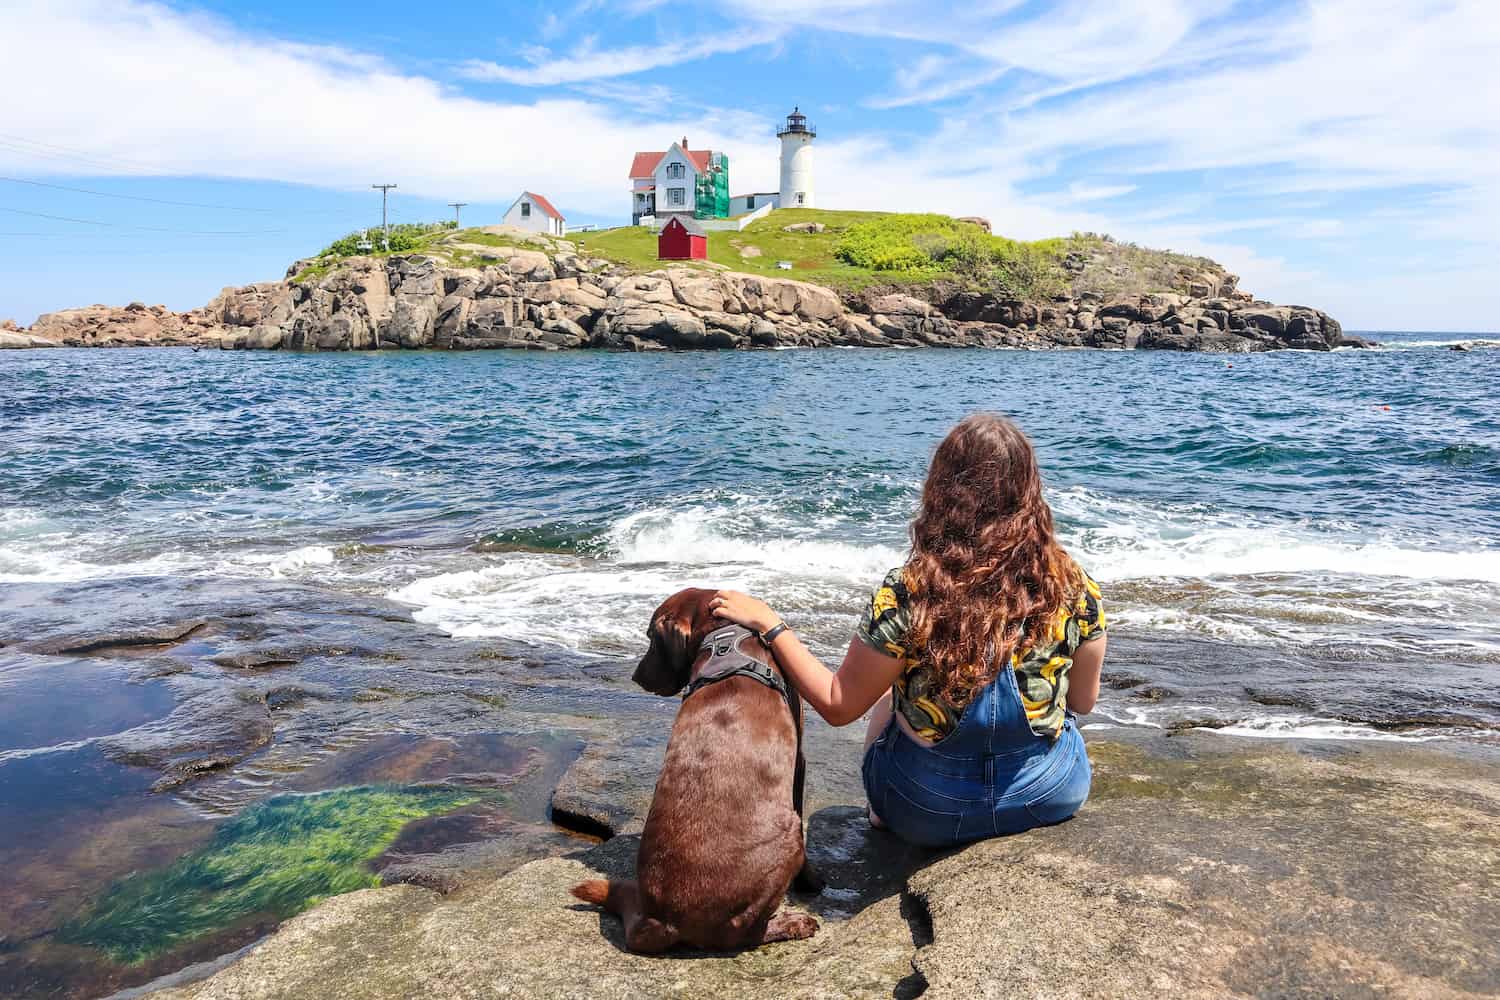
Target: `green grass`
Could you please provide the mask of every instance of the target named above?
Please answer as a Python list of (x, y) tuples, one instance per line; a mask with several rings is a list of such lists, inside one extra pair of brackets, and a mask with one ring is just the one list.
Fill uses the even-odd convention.
[[(1030, 301), (1044, 301), (1060, 294), (1094, 292), (1107, 298), (1148, 292), (1184, 290), (1192, 273), (1217, 266), (1206, 259), (1142, 248), (1093, 233), (1031, 241), (1014, 240), (943, 215), (809, 209), (778, 209), (739, 232), (708, 232), (708, 262), (657, 260), (657, 237), (646, 227), (632, 226), (573, 234), (567, 238), (584, 256), (603, 258), (638, 273), (673, 267), (725, 268), (739, 272), (807, 281), (843, 291), (924, 286), (939, 281)], [(443, 266), (479, 268), (494, 262), (476, 247), (507, 247), (546, 251), (555, 246), (556, 237), (492, 234), (470, 227), (462, 230), (437, 229), (412, 235), (413, 246), (392, 253), (428, 255)], [(296, 283), (320, 280), (340, 265), (342, 258), (320, 258), (293, 279)], [(822, 233), (788, 233), (786, 226), (807, 222), (822, 223)], [(791, 270), (778, 269), (778, 261), (791, 261)], [(388, 256), (381, 250), (368, 256)]]
[(334, 259), (323, 259), (299, 271), (292, 280), (294, 284), (315, 283), (335, 269), (340, 259)]
[[(944, 276), (942, 270), (936, 268), (898, 274), (880, 273), (872, 269), (850, 265), (834, 256), (835, 246), (850, 226), (886, 217), (890, 213), (802, 209), (779, 209), (738, 232), (708, 232), (708, 260), (735, 271), (808, 281), (842, 289), (856, 289), (875, 284), (919, 283)], [(575, 235), (583, 253), (602, 257), (643, 272), (670, 266), (702, 266), (692, 262), (664, 262), (657, 259), (657, 236), (645, 227), (621, 227), (614, 229)], [(820, 222), (826, 227), (823, 233), (785, 233), (785, 226), (805, 222)], [(780, 270), (776, 265), (781, 259), (793, 262), (792, 271)], [(744, 249), (759, 250), (759, 254), (744, 255)]]
[(59, 930), (59, 940), (98, 948), (120, 963), (137, 964), (250, 918), (285, 919), (310, 907), (326, 897), (380, 884), (365, 865), (388, 847), (408, 821), (456, 809), (478, 799), (476, 795), (447, 789), (363, 786), (303, 796), (280, 796), (249, 808), (221, 825), (209, 845), (159, 870), (134, 873), (114, 883), (83, 912)]

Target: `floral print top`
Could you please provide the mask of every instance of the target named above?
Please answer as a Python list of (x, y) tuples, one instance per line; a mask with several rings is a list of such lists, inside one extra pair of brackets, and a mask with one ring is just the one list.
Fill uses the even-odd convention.
[[(933, 669), (924, 663), (919, 650), (909, 650), (905, 641), (910, 622), (909, 595), (902, 567), (890, 571), (874, 594), (855, 635), (874, 649), (905, 661), (903, 672), (894, 685), (895, 707), (919, 736), (936, 742), (955, 730), (965, 707), (953, 705), (941, 696)], [(1011, 662), (1027, 718), (1035, 735), (1054, 738), (1064, 726), (1069, 672), (1077, 647), (1104, 634), (1107, 626), (1098, 585), (1085, 573), (1083, 589), (1075, 601), (1058, 609), (1052, 632), (1039, 645), (1012, 653)]]

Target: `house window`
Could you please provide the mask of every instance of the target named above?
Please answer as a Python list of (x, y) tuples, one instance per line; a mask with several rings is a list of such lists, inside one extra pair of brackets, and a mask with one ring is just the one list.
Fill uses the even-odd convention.
[(669, 203), (673, 205), (685, 205), (685, 188), (671, 188), (669, 191)]
[(529, 218), (531, 214), (531, 204), (527, 202), (523, 202), (521, 205), (521, 218)]
[(673, 179), (682, 178), (684, 175), (684, 165), (678, 161), (667, 165), (667, 177)]
[(755, 195), (751, 195), (746, 197), (746, 203), (745, 207), (747, 211), (755, 208)]

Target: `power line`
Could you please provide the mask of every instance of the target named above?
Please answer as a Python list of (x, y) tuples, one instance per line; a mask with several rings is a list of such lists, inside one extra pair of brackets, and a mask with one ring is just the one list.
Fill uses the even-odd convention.
[(0, 206), (0, 211), (20, 215), (57, 221), (149, 232), (170, 233), (184, 235), (211, 235), (234, 236), (272, 235), (287, 232), (283, 229), (275, 230), (241, 231), (199, 231), (145, 226), (54, 215)]
[(269, 214), (274, 210), (261, 208), (180, 201), (100, 191), (6, 176), (0, 176), (0, 181), (110, 198), (173, 206), (201, 208), (264, 214)]
[(455, 226), (460, 227), (460, 211), (462, 207), (466, 207), (468, 203), (448, 203), (449, 207), (453, 207), (455, 210)]
[(81, 151), (25, 138), (18, 136), (0, 135), (0, 146), (10, 147), (13, 151), (33, 156), (76, 161), (118, 169), (123, 166), (138, 174), (143, 173), (162, 173), (162, 167), (118, 158), (112, 158), (89, 155)]
[[(0, 238), (33, 239), (59, 239), (72, 241), (93, 240), (108, 238), (140, 240), (141, 234), (129, 232), (76, 232), (0, 231)], [(242, 236), (247, 234), (240, 233), (177, 231), (163, 231), (161, 235), (225, 238)], [(282, 231), (269, 231), (273, 233)]]

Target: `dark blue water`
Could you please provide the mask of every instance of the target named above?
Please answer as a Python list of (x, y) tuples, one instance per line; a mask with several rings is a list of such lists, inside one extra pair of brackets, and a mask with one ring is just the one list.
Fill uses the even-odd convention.
[[(650, 608), (687, 582), (744, 586), (764, 595), (832, 655), (842, 648), (859, 605), (886, 569), (901, 562), (906, 527), (931, 448), (954, 421), (979, 408), (1013, 416), (1036, 441), (1065, 543), (1103, 585), (1117, 635), (1352, 663), (1327, 684), (1371, 688), (1421, 669), (1443, 676), (1432, 703), (1456, 702), (1476, 725), (1500, 721), (1484, 697), (1500, 658), (1500, 350), (1455, 353), (1410, 335), (1401, 349), (1224, 357), (1136, 352), (799, 351), (651, 356), (616, 354), (253, 354), (156, 350), (10, 352), (0, 357), (0, 583), (149, 576), (286, 577), (409, 601), (425, 619), (461, 636), (501, 636), (588, 653), (622, 656), (634, 649)], [(1153, 725), (1196, 714), (1231, 713), (1243, 730), (1391, 737), (1321, 710), (1247, 709), (1217, 688), (1159, 705), (1108, 696), (1100, 721)]]

